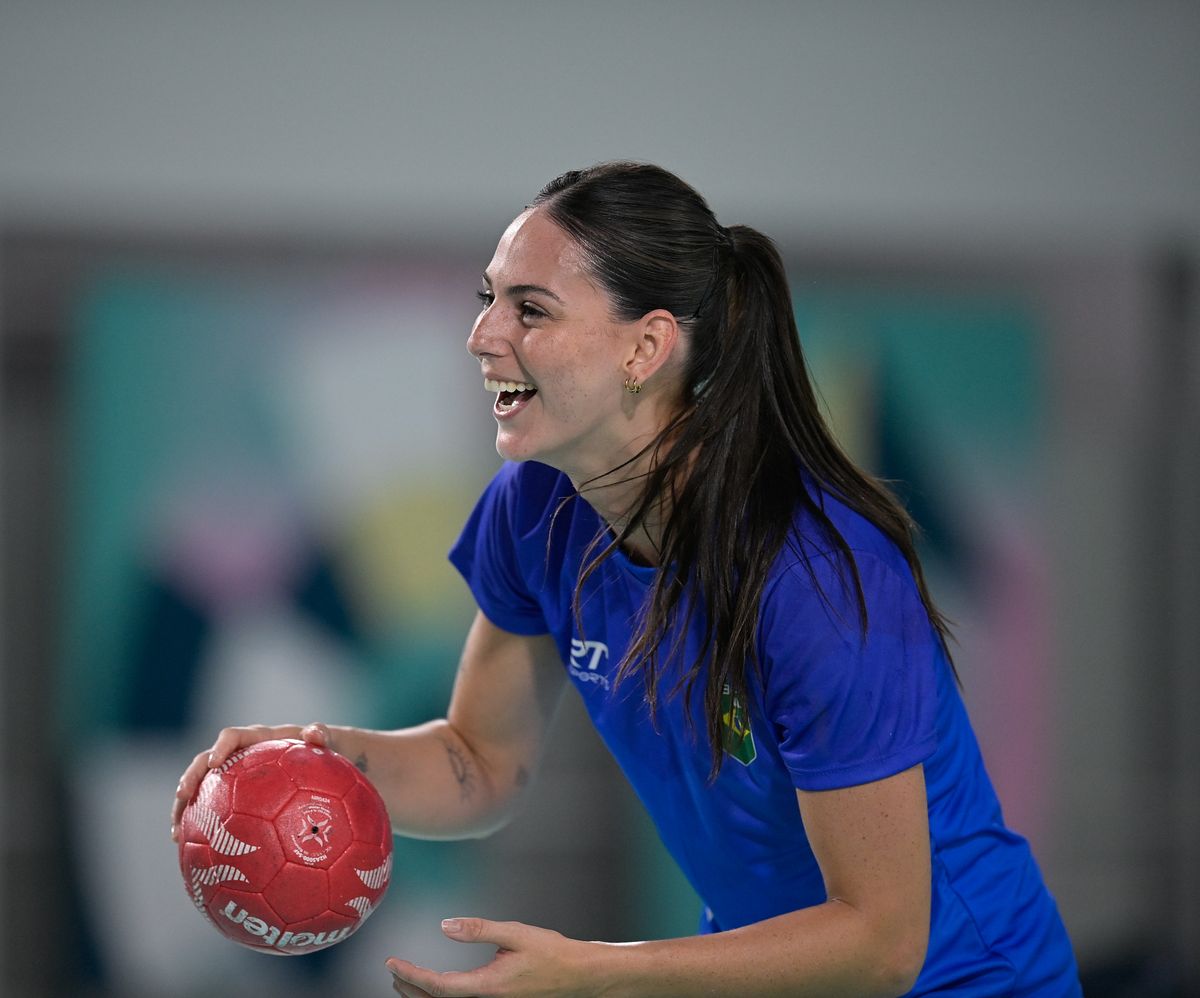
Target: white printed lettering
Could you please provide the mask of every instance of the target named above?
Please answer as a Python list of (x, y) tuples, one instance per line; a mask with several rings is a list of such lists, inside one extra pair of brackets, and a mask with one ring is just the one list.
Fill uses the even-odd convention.
[(249, 915), (245, 908), (239, 907), (235, 901), (229, 901), (220, 914), (235, 924), (239, 924), (250, 934), (263, 939), (267, 946), (278, 949), (312, 947), (320, 947), (340, 941), (350, 935), (354, 927), (350, 926), (341, 929), (315, 934), (307, 931), (295, 933), (281, 930), (278, 926), (271, 925), (262, 919)]
[(609, 649), (605, 643), (592, 640), (571, 639), (571, 659), (569, 665), (569, 671), (574, 677), (582, 682), (599, 684), (606, 690), (610, 688), (609, 679), (598, 670), (609, 655)]

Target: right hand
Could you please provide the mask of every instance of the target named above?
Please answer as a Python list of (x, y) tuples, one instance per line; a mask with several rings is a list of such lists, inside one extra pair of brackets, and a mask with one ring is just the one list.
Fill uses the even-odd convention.
[(218, 735), (213, 745), (197, 754), (182, 775), (175, 792), (171, 814), (171, 839), (178, 842), (180, 819), (184, 809), (208, 771), (220, 767), (234, 752), (259, 742), (273, 739), (298, 738), (314, 745), (333, 749), (329, 728), (323, 723), (312, 723), (305, 726), (295, 725), (282, 725), (278, 726), (256, 725), (224, 728)]

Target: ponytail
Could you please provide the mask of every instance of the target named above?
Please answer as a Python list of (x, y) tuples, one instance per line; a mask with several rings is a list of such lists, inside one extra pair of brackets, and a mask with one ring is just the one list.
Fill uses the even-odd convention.
[[(618, 684), (640, 673), (652, 714), (665, 695), (683, 695), (689, 705), (696, 685), (703, 678), (703, 715), (712, 755), (711, 777), (720, 771), (724, 746), (722, 716), (735, 703), (748, 704), (748, 669), (758, 667), (756, 641), (761, 600), (772, 565), (789, 539), (797, 509), (807, 513), (836, 557), (843, 584), (855, 596), (862, 635), (870, 624), (861, 579), (849, 546), (807, 486), (805, 476), (875, 524), (899, 547), (913, 572), (923, 604), (945, 648), (949, 627), (928, 593), (915, 548), (913, 522), (898, 500), (880, 482), (858, 469), (837, 444), (822, 417), (802, 351), (783, 262), (771, 240), (750, 226), (721, 227), (697, 192), (657, 166), (608, 164), (558, 178), (533, 203), (545, 204), (551, 218), (577, 240), (619, 315), (629, 320), (656, 308), (669, 308), (687, 330), (690, 342), (680, 413), (639, 456), (650, 455), (651, 470), (620, 534), (604, 545), (598, 536), (588, 553), (575, 591), (576, 616), (584, 583), (601, 562), (657, 510), (666, 509), (655, 582), (617, 674)], [(703, 637), (693, 661), (683, 662), (683, 639), (698, 614)], [(822, 599), (831, 604), (802, 548), (792, 544)]]

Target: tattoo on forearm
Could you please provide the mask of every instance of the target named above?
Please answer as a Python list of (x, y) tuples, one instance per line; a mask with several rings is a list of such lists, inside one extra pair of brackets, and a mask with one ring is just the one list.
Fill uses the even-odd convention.
[(364, 774), (368, 772), (368, 760), (366, 754), (361, 752), (355, 760), (355, 766)]
[(443, 741), (454, 776), (459, 785), (461, 800), (466, 801), (473, 795), (475, 784), (475, 775), (470, 761), (464, 753), (450, 742)]

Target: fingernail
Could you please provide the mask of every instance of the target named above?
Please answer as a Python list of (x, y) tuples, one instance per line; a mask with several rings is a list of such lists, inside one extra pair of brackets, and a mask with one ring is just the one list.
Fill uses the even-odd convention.
[(461, 920), (457, 918), (447, 918), (442, 921), (441, 925), (443, 930), (449, 932), (456, 932), (461, 930)]
[(216, 754), (217, 753), (213, 752), (208, 755), (207, 763), (210, 767), (214, 765)]

